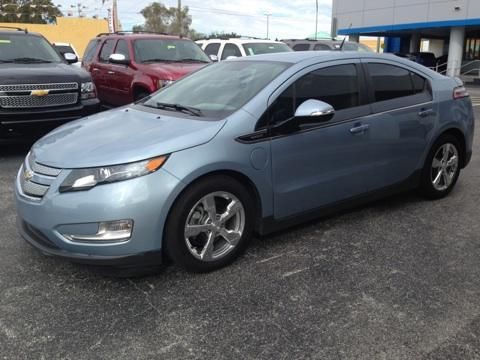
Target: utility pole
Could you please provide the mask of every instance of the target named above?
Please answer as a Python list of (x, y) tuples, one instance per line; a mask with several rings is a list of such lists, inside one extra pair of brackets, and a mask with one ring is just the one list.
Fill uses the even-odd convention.
[(267, 13), (263, 14), (267, 17), (267, 33), (266, 38), (269, 39), (269, 19), (272, 14), (273, 13)]
[(319, 12), (318, 5), (318, 0), (316, 0), (316, 10), (315, 27), (315, 40), (317, 40), (318, 26), (318, 10)]
[(181, 33), (183, 32), (183, 28), (182, 13), (181, 0), (178, 0), (177, 12), (177, 16), (178, 32), (180, 36), (184, 34)]

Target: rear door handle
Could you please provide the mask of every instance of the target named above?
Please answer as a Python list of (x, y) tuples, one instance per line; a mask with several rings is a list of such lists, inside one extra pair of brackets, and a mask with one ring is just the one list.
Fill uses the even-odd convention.
[(116, 73), (113, 71), (108, 71), (107, 73), (110, 75), (114, 75)]
[(101, 70), (97, 68), (93, 68), (92, 71), (95, 72), (97, 72)]
[(358, 134), (363, 133), (369, 130), (369, 125), (367, 124), (363, 124), (354, 127), (350, 129), (350, 133), (353, 134)]
[(422, 109), (418, 114), (418, 116), (423, 118), (426, 117), (430, 116), (435, 115), (435, 111), (432, 109)]

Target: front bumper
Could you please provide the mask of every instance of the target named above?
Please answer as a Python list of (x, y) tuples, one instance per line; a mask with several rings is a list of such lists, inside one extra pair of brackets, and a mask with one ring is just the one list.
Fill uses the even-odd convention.
[(57, 127), (67, 122), (75, 120), (92, 115), (100, 111), (100, 103), (98, 99), (82, 100), (79, 105), (65, 107), (40, 109), (7, 110), (0, 110), (0, 138), (7, 138), (16, 137), (33, 134), (37, 135), (41, 135), (52, 130)]
[[(142, 177), (120, 182), (98, 186), (87, 191), (59, 193), (58, 188), (70, 171), (65, 170), (56, 178), (43, 198), (39, 201), (35, 201), (23, 195), (17, 178), (16, 191), (17, 221), (20, 234), (29, 243), (46, 255), (59, 256), (74, 262), (96, 265), (125, 266), (142, 266), (157, 265), (161, 263), (162, 240), (164, 225), (170, 208), (179, 190), (179, 180), (167, 172), (161, 169), (156, 172)], [(128, 241), (116, 243), (72, 242), (62, 235), (66, 229), (74, 229), (75, 233), (91, 234), (96, 231), (95, 224), (104, 221), (112, 221), (131, 218), (134, 223), (132, 235)]]

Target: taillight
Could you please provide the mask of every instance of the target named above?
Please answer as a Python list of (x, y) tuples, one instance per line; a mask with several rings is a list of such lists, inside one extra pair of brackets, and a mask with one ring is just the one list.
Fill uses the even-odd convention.
[(469, 94), (464, 86), (460, 86), (455, 88), (454, 89), (453, 93), (453, 97), (456, 101), (456, 99), (466, 98), (464, 97), (469, 97)]

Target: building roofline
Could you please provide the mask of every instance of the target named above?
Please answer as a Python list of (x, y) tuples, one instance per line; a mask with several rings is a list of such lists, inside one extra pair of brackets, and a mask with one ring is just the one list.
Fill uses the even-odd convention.
[(385, 25), (353, 28), (339, 29), (338, 32), (339, 35), (364, 34), (375, 33), (388, 32), (404, 30), (408, 30), (423, 29), (444, 27), (469, 26), (480, 25), (480, 18), (476, 18), (472, 19), (451, 20), (443, 21), (422, 22), (414, 23), (410, 23), (390, 25)]

